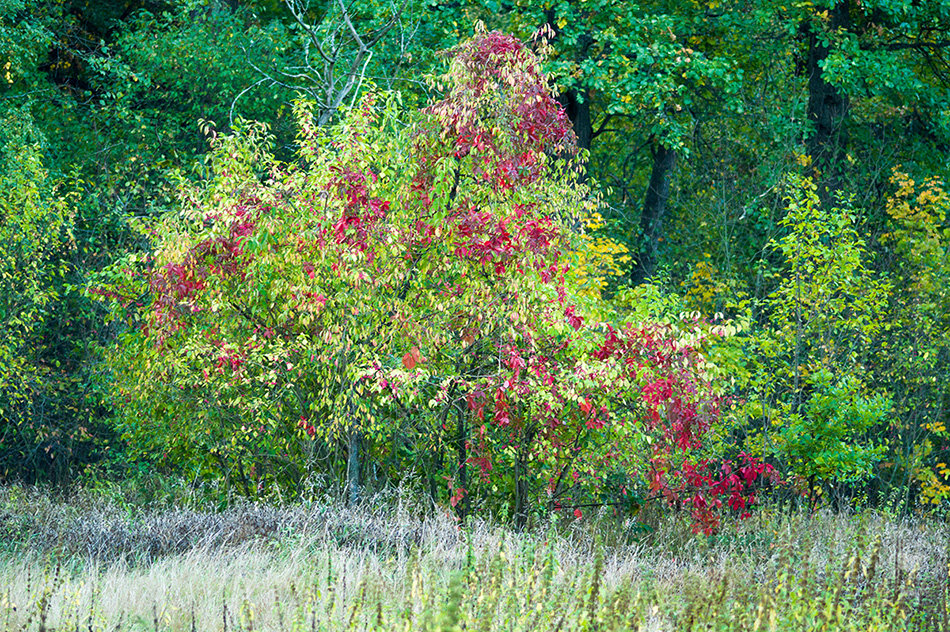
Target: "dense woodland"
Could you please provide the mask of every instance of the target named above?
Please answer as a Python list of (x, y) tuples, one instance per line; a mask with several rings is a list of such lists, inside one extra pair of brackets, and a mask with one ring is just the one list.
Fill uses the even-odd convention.
[(950, 4), (944, 0), (695, 1), (559, 0), (464, 1), (0, 0), (0, 481), (62, 485), (120, 479), (160, 495), (176, 484), (210, 497), (295, 498), (331, 491), (354, 501), (392, 485), (410, 485), (458, 513), (502, 516), (520, 526), (552, 510), (570, 518), (604, 505), (631, 516), (649, 503), (682, 511), (697, 531), (714, 532), (725, 514), (743, 515), (764, 502), (845, 505), (942, 512), (949, 502), (950, 238), (947, 149), (950, 142)]

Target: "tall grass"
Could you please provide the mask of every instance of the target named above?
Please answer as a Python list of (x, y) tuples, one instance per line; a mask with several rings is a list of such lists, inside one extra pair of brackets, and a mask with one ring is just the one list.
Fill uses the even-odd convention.
[(948, 630), (948, 551), (950, 528), (936, 521), (900, 519), (874, 513), (852, 515), (763, 513), (712, 538), (692, 538), (683, 524), (661, 518), (653, 532), (635, 537), (607, 515), (585, 521), (543, 526), (523, 535), (480, 520), (461, 528), (453, 519), (398, 495), (353, 510), (332, 502), (284, 507), (248, 504), (217, 513), (178, 509), (131, 510), (120, 505), (85, 498), (60, 504), (39, 493), (11, 487), (0, 491), (0, 630), (528, 630)]

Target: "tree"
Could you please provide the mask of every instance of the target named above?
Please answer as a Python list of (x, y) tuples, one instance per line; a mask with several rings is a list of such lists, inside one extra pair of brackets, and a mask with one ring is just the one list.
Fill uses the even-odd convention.
[(402, 0), (399, 6), (376, 2), (361, 4), (338, 0), (311, 6), (310, 0), (285, 0), (286, 7), (300, 33), (303, 50), (296, 63), (277, 64), (264, 62), (251, 63), (262, 77), (253, 85), (268, 84), (304, 94), (313, 101), (318, 125), (327, 125), (349, 98), (352, 105), (359, 98), (368, 68), (383, 39), (398, 25), (403, 30), (402, 20), (409, 0)]
[(63, 279), (66, 273), (65, 254), (72, 246), (72, 216), (70, 207), (43, 166), (41, 138), (32, 127), (28, 112), (0, 101), (0, 264), (0, 422), (0, 480), (24, 479), (34, 481), (48, 478), (64, 480), (71, 456), (71, 449), (83, 439), (74, 427), (57, 425), (55, 405), (50, 405), (56, 398), (58, 368), (48, 354), (49, 322), (63, 291)]
[[(211, 379), (215, 390), (233, 393), (225, 411), (212, 404), (217, 417), (268, 419), (284, 453), (291, 451), (285, 424), (290, 406), (305, 428), (328, 438), (348, 437), (348, 487), (356, 495), (359, 436), (383, 432), (364, 397), (363, 375), (375, 364), (396, 374), (381, 378), (389, 384), (420, 362), (419, 347), (445, 338), (459, 323), (474, 318), (473, 305), (500, 310), (483, 324), (472, 323), (465, 337), (507, 329), (527, 300), (511, 301), (533, 282), (520, 276), (527, 272), (552, 282), (558, 273), (553, 263), (539, 270), (541, 253), (552, 247), (556, 225), (549, 216), (538, 217), (543, 199), (554, 209), (568, 207), (575, 194), (565, 194), (552, 180), (568, 174), (543, 152), (563, 145), (568, 133), (533, 64), (503, 79), (507, 84), (529, 92), (531, 108), (513, 120), (514, 108), (529, 106), (513, 97), (494, 103), (483, 85), (432, 108), (433, 122), (413, 140), (415, 163), (409, 163), (409, 138), (390, 112), (378, 129), (371, 105), (365, 104), (333, 138), (318, 132), (318, 122), (304, 110), (300, 152), (307, 169), (286, 168), (261, 154), (259, 136), (222, 145), (217, 152), (217, 179), (207, 191), (193, 193), (187, 205), (204, 211), (196, 233), (173, 220), (160, 234), (176, 236), (171, 252), (159, 247), (147, 278), (153, 296), (148, 333), (131, 333), (125, 347), (140, 353), (157, 339), (170, 354), (188, 354), (180, 379), (199, 392), (207, 392), (200, 382)], [(165, 341), (211, 327), (216, 331), (199, 347)], [(226, 468), (243, 481), (249, 447), (227, 453), (236, 463)], [(466, 310), (445, 310), (443, 294), (471, 287), (459, 297)], [(255, 174), (279, 169), (282, 176), (262, 186)], [(173, 307), (183, 300), (195, 304), (197, 316), (181, 314)], [(447, 146), (440, 136), (448, 124), (458, 146)], [(201, 360), (216, 365), (197, 376), (191, 369)], [(479, 122), (477, 104), (487, 104), (491, 120)], [(291, 380), (275, 361), (298, 367)], [(158, 370), (142, 355), (136, 370)], [(242, 375), (234, 384), (231, 371), (216, 379), (225, 365)], [(248, 276), (259, 284), (251, 293), (242, 289)], [(231, 257), (209, 268), (209, 255)], [(112, 296), (135, 296), (139, 291), (109, 291)], [(485, 151), (489, 142), (498, 142), (498, 155)], [(514, 61), (526, 65), (534, 63), (522, 53)], [(273, 197), (289, 200), (290, 208), (278, 206)], [(215, 349), (228, 349), (227, 365)], [(281, 278), (293, 268), (299, 278)], [(210, 276), (223, 276), (210, 285), (204, 280)], [(298, 233), (309, 237), (306, 246), (299, 242)], [(403, 358), (395, 367), (385, 365), (394, 358)], [(527, 73), (531, 83), (515, 83)], [(171, 405), (164, 397), (156, 407)], [(457, 235), (458, 244), (443, 238)], [(233, 191), (245, 192), (234, 201)]]
[(798, 22), (805, 45), (805, 75), (808, 81), (808, 119), (812, 126), (807, 141), (822, 202), (827, 207), (843, 184), (843, 168), (847, 165), (849, 128), (879, 126), (895, 119), (929, 141), (944, 144), (947, 140), (948, 127), (944, 116), (950, 88), (946, 50), (950, 40), (945, 3), (937, 1), (906, 3), (885, 0), (866, 2), (831, 0), (797, 8), (791, 13)]
[(757, 393), (751, 406), (763, 417), (762, 442), (807, 482), (813, 501), (823, 486), (833, 483), (862, 481), (871, 476), (873, 463), (881, 457), (883, 449), (866, 438), (885, 418), (891, 403), (882, 392), (873, 393), (867, 384), (873, 380), (874, 345), (886, 328), (886, 309), (892, 285), (867, 268), (868, 248), (855, 229), (855, 212), (847, 206), (823, 209), (814, 182), (788, 178), (787, 215), (780, 221), (787, 234), (771, 246), (784, 258), (783, 280), (766, 301), (769, 327), (755, 337), (757, 369), (753, 385)]
[(940, 179), (933, 177), (919, 180), (900, 168), (894, 168), (889, 181), (894, 191), (887, 199), (885, 210), (890, 220), (889, 229), (881, 239), (893, 261), (891, 272), (895, 288), (891, 297), (886, 325), (878, 347), (887, 359), (879, 365), (880, 381), (886, 385), (893, 397), (896, 418), (888, 437), (894, 458), (893, 465), (879, 473), (880, 488), (900, 492), (903, 503), (909, 503), (915, 498), (916, 484), (920, 484), (919, 500), (925, 507), (941, 505), (950, 497), (945, 452), (950, 435), (947, 431), (947, 395), (950, 391), (950, 348), (950, 305), (946, 280), (950, 271), (947, 220), (948, 196)]
[[(564, 276), (575, 235), (567, 228), (589, 195), (569, 157), (573, 139), (568, 120), (551, 93), (535, 56), (516, 38), (489, 32), (457, 48), (443, 81), (444, 97), (425, 110), (417, 124), (404, 128), (394, 98), (369, 97), (336, 128), (323, 128), (307, 103), (298, 106), (300, 154), (297, 163), (282, 164), (267, 153), (263, 127), (217, 141), (212, 163), (214, 178), (198, 188), (183, 188), (182, 209), (151, 229), (154, 255), (131, 258), (111, 271), (112, 281), (94, 291), (117, 301), (115, 313), (135, 325), (124, 337), (113, 362), (124, 399), (120, 425), (135, 447), (201, 473), (224, 475), (248, 494), (302, 479), (322, 445), (339, 446), (348, 496), (356, 501), (367, 472), (365, 453), (397, 463), (400, 450), (428, 452), (430, 484), (436, 472), (449, 478), (451, 502), (464, 516), (473, 496), (489, 503), (502, 483), (517, 525), (524, 526), (531, 506), (547, 496), (552, 509), (600, 487), (609, 465), (673, 504), (691, 506), (701, 528), (712, 529), (724, 495), (736, 511), (745, 509), (752, 482), (769, 468), (748, 459), (749, 476), (723, 472), (697, 452), (718, 411), (693, 328), (586, 325)], [(654, 444), (646, 462), (631, 448)], [(631, 450), (614, 448), (624, 437)], [(446, 447), (456, 454), (446, 466)]]
[[(524, 36), (534, 35), (552, 48), (548, 66), (560, 89), (559, 97), (569, 115), (581, 148), (590, 151), (590, 175), (613, 188), (612, 202), (623, 210), (626, 236), (636, 253), (628, 276), (636, 284), (651, 276), (659, 260), (659, 245), (663, 238), (676, 155), (688, 156), (698, 122), (737, 108), (742, 75), (736, 61), (710, 45), (729, 25), (707, 24), (704, 8), (687, 3), (673, 7), (663, 3), (636, 6), (611, 0), (584, 2), (564, 1), (549, 3), (518, 2), (501, 4), (505, 9), (483, 16), (491, 24), (499, 24)], [(446, 12), (458, 11), (448, 4)], [(648, 160), (641, 160), (644, 149)]]

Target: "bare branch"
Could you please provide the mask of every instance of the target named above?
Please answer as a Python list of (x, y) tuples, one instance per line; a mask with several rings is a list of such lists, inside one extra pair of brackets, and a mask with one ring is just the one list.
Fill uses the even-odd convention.
[(343, 0), (337, 0), (342, 13), (342, 18), (350, 33), (353, 39), (359, 46), (361, 52), (366, 51), (366, 46), (360, 37), (351, 21), (347, 7), (344, 5)]
[[(348, 97), (359, 93), (373, 56), (371, 49), (399, 23), (409, 0), (392, 3), (392, 15), (384, 24), (362, 35), (357, 28), (351, 5), (342, 0), (332, 3), (316, 23), (311, 23), (306, 16), (310, 5), (308, 0), (283, 0), (294, 20), (305, 33), (303, 44), (303, 65), (281, 69), (272, 69), (268, 72), (250, 64), (272, 84), (290, 89), (304, 91), (316, 100), (318, 109), (317, 123), (322, 126), (329, 122)], [(311, 49), (315, 49), (321, 62), (315, 65), (311, 57)], [(329, 25), (330, 15), (336, 23)]]
[(304, 21), (303, 16), (307, 6), (301, 8), (299, 0), (284, 0), (292, 16), (299, 25), (306, 31), (309, 36), (309, 41), (316, 47), (318, 52), (325, 62), (330, 62), (330, 58), (326, 54), (317, 35), (317, 30), (321, 23), (313, 25), (308, 24)]
[(232, 102), (229, 113), (229, 123), (232, 128), (234, 127), (234, 110), (239, 99), (246, 93), (262, 83), (266, 82), (271, 79), (265, 75), (265, 77), (245, 88), (232, 100)]

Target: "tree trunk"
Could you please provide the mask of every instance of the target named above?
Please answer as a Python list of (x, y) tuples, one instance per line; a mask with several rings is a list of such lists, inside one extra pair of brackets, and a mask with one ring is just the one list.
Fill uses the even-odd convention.
[(653, 274), (658, 260), (658, 243), (662, 233), (662, 226), (670, 189), (670, 177), (675, 161), (676, 152), (661, 142), (653, 148), (653, 165), (639, 225), (641, 241), (638, 257), (633, 265), (631, 279), (634, 284), (640, 284)]
[(585, 88), (571, 88), (561, 95), (561, 100), (577, 137), (577, 143), (579, 148), (590, 150), (593, 133), (591, 120), (590, 99), (589, 91)]
[(359, 433), (355, 430), (350, 430), (347, 435), (346, 487), (346, 492), (347, 504), (351, 506), (357, 504), (360, 498), (360, 476)]
[(461, 410), (457, 410), (457, 421), (458, 437), (456, 446), (458, 455), (457, 461), (458, 475), (458, 486), (465, 490), (465, 494), (456, 507), (457, 514), (462, 521), (464, 523), (470, 511), (470, 500), (468, 492), (467, 457), (468, 430), (464, 415)]
[(515, 502), (514, 513), (516, 530), (520, 532), (526, 528), (528, 519), (528, 496), (529, 492), (528, 483), (528, 457), (536, 429), (530, 428), (525, 430), (522, 439), (522, 443), (517, 449), (515, 458), (514, 479), (514, 486)]
[(520, 452), (516, 458), (514, 475), (515, 481), (515, 527), (518, 532), (522, 532), (527, 525), (527, 482), (525, 477), (526, 473), (526, 464)]
[[(806, 68), (809, 94), (807, 115), (813, 129), (807, 143), (812, 162), (812, 176), (818, 187), (818, 194), (824, 208), (833, 203), (836, 193), (841, 187), (840, 174), (847, 140), (843, 124), (848, 112), (849, 100), (847, 95), (825, 80), (821, 66), (833, 50), (829, 45), (823, 44), (818, 32), (811, 25), (805, 24), (805, 29), (808, 40), (808, 55)], [(850, 23), (850, 0), (837, 2), (830, 12), (831, 16), (830, 31), (848, 27)]]
[[(588, 88), (583, 86), (576, 86), (566, 90), (557, 97), (559, 101), (565, 109), (567, 115), (572, 124), (577, 140), (578, 147), (590, 151), (593, 134), (593, 129), (591, 120), (590, 93)], [(590, 35), (586, 33), (579, 36), (577, 40), (577, 49), (575, 53), (575, 59), (578, 64), (582, 63), (588, 56), (588, 52), (594, 41)], [(553, 34), (552, 43), (560, 36), (561, 30), (557, 23), (555, 10), (551, 8), (544, 10), (547, 26)], [(586, 168), (581, 175), (582, 182), (587, 180)]]

